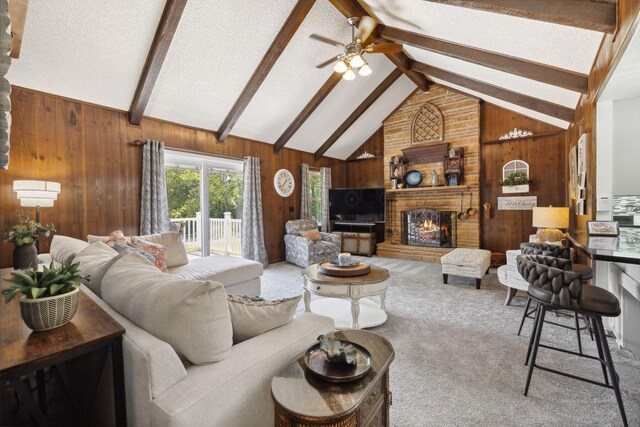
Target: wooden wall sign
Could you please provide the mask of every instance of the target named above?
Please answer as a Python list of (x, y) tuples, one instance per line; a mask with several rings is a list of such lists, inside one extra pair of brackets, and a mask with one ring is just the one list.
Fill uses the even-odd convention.
[(497, 210), (531, 210), (535, 207), (537, 207), (537, 196), (523, 196), (519, 197), (497, 197)]

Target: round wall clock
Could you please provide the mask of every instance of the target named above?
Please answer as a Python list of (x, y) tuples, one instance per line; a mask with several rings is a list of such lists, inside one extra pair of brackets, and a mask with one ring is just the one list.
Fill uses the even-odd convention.
[(285, 169), (280, 169), (275, 173), (274, 180), (274, 186), (276, 191), (280, 196), (285, 197), (290, 196), (293, 192), (295, 187), (295, 183), (294, 178), (292, 174), (289, 170)]

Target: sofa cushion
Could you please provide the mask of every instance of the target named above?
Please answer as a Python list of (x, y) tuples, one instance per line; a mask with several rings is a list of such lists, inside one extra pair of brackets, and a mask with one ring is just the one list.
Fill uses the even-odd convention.
[(237, 257), (217, 255), (193, 259), (186, 265), (169, 269), (169, 273), (173, 274), (179, 277), (196, 280), (214, 280), (220, 282), (226, 286), (235, 284), (259, 277), (263, 274), (263, 267), (261, 263)]
[(53, 259), (55, 261), (61, 264), (67, 265), (72, 263), (77, 254), (90, 244), (81, 240), (66, 236), (54, 235), (50, 247), (50, 255)]
[(238, 343), (254, 337), (272, 329), (282, 326), (288, 323), (292, 320), (299, 302), (302, 297), (301, 295), (294, 297), (268, 301), (260, 297), (252, 297), (244, 295), (227, 295), (232, 322), (234, 343)]
[[(188, 264), (189, 260), (185, 247), (182, 241), (182, 235), (178, 232), (170, 231), (163, 233), (139, 236), (135, 236), (135, 237), (154, 243), (165, 245), (167, 248), (167, 268), (176, 267)], [(87, 240), (90, 244), (99, 241), (106, 243), (110, 238), (110, 236), (103, 236), (87, 234)], [(126, 237), (126, 245), (131, 245), (131, 237)]]
[(318, 230), (318, 223), (314, 220), (290, 220), (285, 224), (286, 234), (301, 235), (301, 231), (306, 231), (315, 229)]
[(183, 356), (193, 364), (200, 364), (216, 362), (228, 356), (232, 346), (232, 327), (229, 309), (223, 285), (213, 281), (197, 281), (185, 279), (161, 272), (142, 256), (136, 253), (131, 253), (118, 260), (105, 274), (102, 285), (103, 299), (122, 315), (158, 338), (170, 344), (178, 354)]
[(82, 274), (89, 277), (85, 285), (97, 295), (101, 297), (101, 286), (103, 278), (106, 272), (116, 261), (131, 252), (129, 251), (119, 253), (104, 243), (97, 242), (86, 247), (75, 257), (74, 261), (79, 263), (78, 271)]
[(180, 233), (171, 231), (158, 234), (139, 236), (135, 236), (141, 239), (154, 243), (163, 245), (167, 247), (167, 252), (166, 263), (169, 268), (185, 265), (189, 263), (189, 259)]
[(339, 251), (339, 248), (334, 243), (323, 241), (314, 242), (310, 250), (310, 254), (330, 254), (334, 252)]
[(162, 271), (167, 271), (167, 248), (165, 245), (151, 242), (135, 237), (131, 237), (132, 246), (153, 256), (154, 258), (154, 264)]
[(301, 230), (300, 235), (303, 237), (314, 241), (318, 241), (322, 239), (322, 237), (319, 230), (315, 229), (312, 230), (302, 231)]

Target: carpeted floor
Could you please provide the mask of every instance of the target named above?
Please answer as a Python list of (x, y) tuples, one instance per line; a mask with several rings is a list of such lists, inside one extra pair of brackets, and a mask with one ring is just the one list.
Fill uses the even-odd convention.
[[(495, 273), (484, 277), (481, 290), (476, 290), (473, 279), (450, 276), (449, 285), (443, 285), (440, 265), (373, 257), (367, 261), (388, 269), (392, 277), (386, 301), (389, 318), (385, 324), (370, 330), (386, 337), (394, 346), (397, 355), (391, 366), (391, 387), (393, 395), (391, 418), (392, 426), (537, 426), (546, 425), (569, 426), (617, 426), (622, 424), (613, 391), (539, 370), (534, 371), (528, 398), (522, 395), (527, 372), (524, 362), (532, 321), (527, 321), (521, 337), (516, 334), (525, 299), (517, 296), (511, 306), (503, 306), (506, 289), (498, 282)], [(640, 426), (640, 362), (630, 352), (618, 348), (614, 340), (610, 339), (609, 344), (620, 380), (623, 399), (630, 426)], [(287, 263), (277, 263), (266, 269), (263, 278), (263, 296), (271, 298), (302, 294), (301, 268)], [(538, 358), (539, 364), (602, 381), (602, 373), (596, 361), (541, 349)], [(575, 332), (567, 329), (545, 325), (542, 342), (577, 350)], [(596, 345), (583, 333), (583, 347), (588, 354), (597, 354)]]

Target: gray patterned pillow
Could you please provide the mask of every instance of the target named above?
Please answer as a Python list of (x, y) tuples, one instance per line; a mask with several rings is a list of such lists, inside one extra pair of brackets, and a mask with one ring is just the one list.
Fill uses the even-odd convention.
[(268, 301), (260, 297), (253, 297), (245, 295), (228, 295), (227, 298), (231, 316), (234, 344), (252, 338), (270, 330), (284, 325), (290, 322), (293, 318), (297, 307), (302, 295), (294, 297)]

